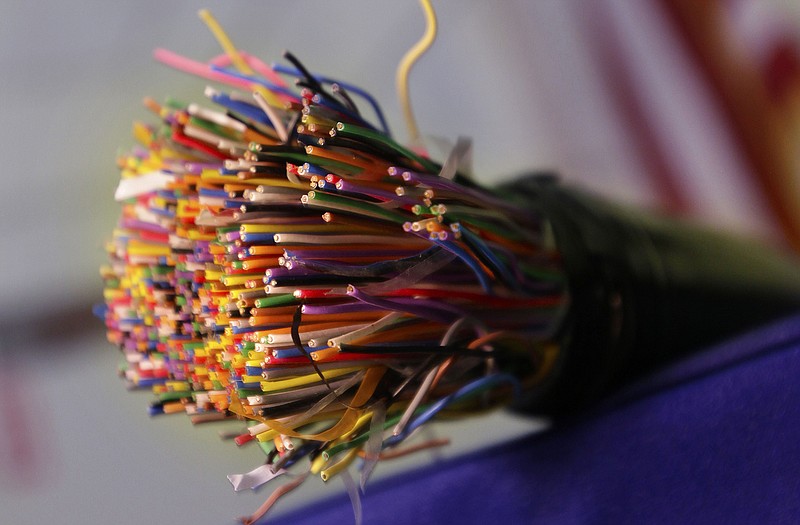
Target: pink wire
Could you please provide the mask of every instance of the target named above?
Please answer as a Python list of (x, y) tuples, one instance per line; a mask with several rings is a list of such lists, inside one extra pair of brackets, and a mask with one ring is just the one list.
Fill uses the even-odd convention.
[[(232, 62), (228, 54), (222, 54), (212, 58), (207, 64), (195, 61), (171, 51), (161, 48), (156, 48), (153, 54), (155, 59), (168, 66), (186, 73), (210, 80), (219, 82), (248, 91), (252, 90), (251, 82), (211, 68), (211, 66), (224, 67), (230, 66)], [(267, 64), (253, 55), (239, 51), (242, 58), (258, 73), (276, 85), (288, 89), (286, 82)], [(298, 99), (281, 93), (274, 94), (283, 101), (288, 102)]]
[(253, 69), (276, 85), (285, 88), (289, 88), (289, 87), (280, 75), (275, 72), (270, 65), (267, 64), (258, 58), (245, 52), (240, 52), (240, 54), (248, 64)]
[(218, 82), (249, 91), (251, 90), (251, 82), (212, 69), (209, 65), (197, 62), (168, 50), (161, 48), (154, 49), (153, 55), (156, 60), (170, 67), (199, 77)]
[(227, 54), (223, 53), (212, 58), (208, 62), (209, 66), (226, 67), (231, 65), (232, 61)]

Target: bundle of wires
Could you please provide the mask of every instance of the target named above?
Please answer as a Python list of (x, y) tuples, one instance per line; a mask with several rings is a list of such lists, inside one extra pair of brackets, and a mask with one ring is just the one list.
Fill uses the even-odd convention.
[[(376, 101), (358, 88), (311, 73), (290, 53), (285, 54), (288, 65), (270, 66), (251, 55), (238, 51), (207, 12), (200, 12), (227, 53), (205, 64), (162, 50), (155, 51), (158, 61), (216, 84), (205, 88), (203, 102), (145, 101), (155, 115), (154, 124), (135, 124), (134, 133), (139, 145), (119, 160), (121, 179), (115, 198), (122, 203), (122, 215), (108, 248), (111, 263), (104, 269), (107, 337), (125, 353), (124, 377), (134, 388), (151, 388), (157, 399), (150, 407), (151, 414), (186, 412), (196, 422), (241, 418), (249, 423), (235, 439), (236, 445), (259, 444), (266, 453), (266, 462), (248, 474), (230, 476), (235, 489), (254, 488), (290, 470), (301, 474), (275, 492), (276, 496), (298, 485), (309, 473), (329, 480), (360, 457), (362, 486), (378, 459), (439, 442), (405, 445), (405, 438), (438, 414), (464, 415), (509, 403), (518, 391), (530, 389), (546, 376), (559, 351), (553, 337), (567, 304), (565, 280), (548, 221), (535, 209), (512, 204), (470, 183), (461, 172), (469, 147), (460, 141), (442, 164), (392, 139)], [(364, 116), (352, 96), (364, 98), (373, 117)], [(271, 499), (246, 522), (258, 519), (276, 499)]]

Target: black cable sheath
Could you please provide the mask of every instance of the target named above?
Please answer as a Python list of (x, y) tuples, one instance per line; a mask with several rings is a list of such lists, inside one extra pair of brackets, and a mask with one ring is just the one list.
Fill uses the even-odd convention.
[(551, 226), (567, 275), (570, 307), (558, 335), (563, 350), (550, 377), (519, 404), (523, 410), (554, 415), (569, 414), (597, 401), (623, 384), (666, 363), (774, 319), (800, 310), (800, 261), (757, 242), (734, 237), (676, 220), (621, 207), (565, 186), (551, 176), (527, 176), (501, 189), (508, 198), (542, 212)]

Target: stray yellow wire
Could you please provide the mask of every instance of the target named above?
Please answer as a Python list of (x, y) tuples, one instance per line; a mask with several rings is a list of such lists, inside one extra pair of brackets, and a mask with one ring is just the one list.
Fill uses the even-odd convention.
[[(327, 448), (329, 448), (351, 439), (357, 431), (372, 419), (373, 412), (369, 411), (361, 415), (350, 430), (343, 432), (341, 436), (331, 441)], [(331, 459), (326, 449), (320, 456), (326, 460), (324, 461)]]
[[(314, 383), (320, 380), (319, 375), (313, 373), (306, 375), (288, 379), (272, 381), (261, 381), (261, 388), (263, 392), (270, 392), (294, 388)], [(359, 370), (359, 367), (346, 367), (348, 368), (334, 369), (323, 371), (322, 376), (327, 380), (339, 377)]]
[(309, 471), (312, 475), (316, 475), (320, 473), (320, 472), (327, 462), (328, 459), (320, 455), (313, 460)]
[(320, 475), (321, 479), (326, 482), (340, 472), (349, 466), (358, 456), (360, 448), (354, 448), (349, 450), (341, 460), (334, 464), (320, 471)]
[[(234, 66), (243, 74), (253, 76), (258, 75), (243, 58), (227, 34), (216, 19), (208, 9), (202, 9), (198, 11), (198, 15), (207, 26), (223, 50), (231, 60)], [(276, 95), (265, 88), (257, 84), (253, 84), (252, 89), (257, 92), (264, 98), (266, 102), (272, 106), (278, 107), (282, 106), (280, 100)], [(278, 117), (273, 114), (268, 116), (273, 120)]]
[(208, 9), (202, 9), (198, 11), (198, 15), (207, 26), (222, 48), (224, 52), (228, 55), (235, 67), (242, 73), (248, 75), (255, 75), (255, 73), (242, 57), (230, 39), (214, 16), (210, 12)]
[(419, 141), (419, 132), (411, 105), (408, 86), (408, 80), (410, 69), (431, 46), (436, 38), (437, 30), (437, 19), (430, 0), (419, 0), (426, 17), (426, 30), (422, 37), (404, 56), (398, 65), (396, 76), (396, 85), (399, 101), (402, 107), (411, 142), (415, 143)]

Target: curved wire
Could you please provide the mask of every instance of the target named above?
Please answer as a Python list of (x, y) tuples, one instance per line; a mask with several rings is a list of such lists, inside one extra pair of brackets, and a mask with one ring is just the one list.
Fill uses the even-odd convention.
[[(382, 129), (386, 135), (391, 137), (388, 124), (380, 106), (376, 99), (370, 94), (358, 86), (318, 74), (313, 74), (314, 78), (321, 83), (338, 85), (350, 92), (356, 94), (368, 102), (373, 109), (380, 123)], [(280, 73), (298, 77), (303, 75), (298, 69), (275, 63), (271, 65), (273, 70)]]
[(236, 68), (244, 74), (254, 75), (255, 73), (248, 63), (243, 58), (227, 34), (216, 19), (208, 9), (202, 9), (198, 11), (198, 15), (208, 28)]
[(502, 383), (508, 383), (512, 385), (515, 397), (519, 397), (521, 390), (521, 386), (519, 380), (511, 374), (505, 373), (498, 373), (491, 375), (482, 377), (469, 383), (450, 395), (444, 397), (428, 406), (422, 413), (407, 425), (404, 431), (396, 435), (391, 436), (384, 441), (384, 448), (392, 447), (405, 439), (418, 428), (434, 417), (442, 410), (452, 403), (465, 399), (482, 391)]
[(430, 0), (420, 0), (426, 19), (426, 30), (422, 37), (403, 57), (398, 65), (396, 76), (396, 85), (399, 101), (402, 107), (411, 142), (415, 143), (419, 141), (420, 135), (412, 109), (408, 87), (409, 83), (408, 79), (411, 68), (432, 45), (436, 37), (437, 31), (437, 20)]

